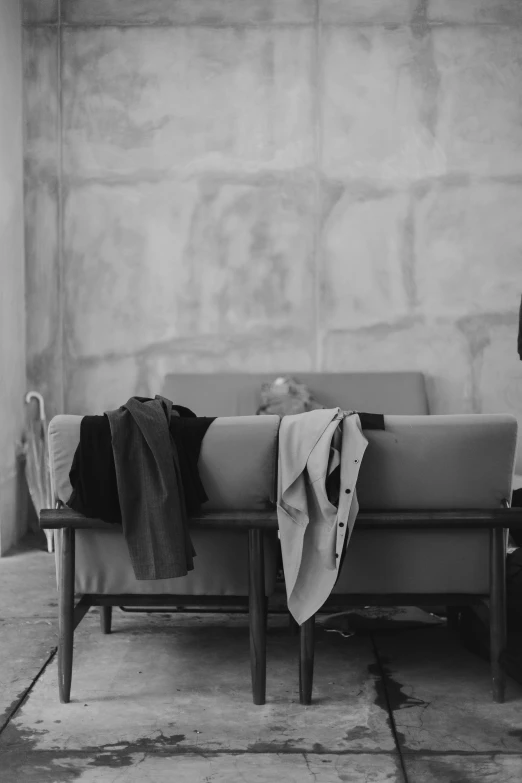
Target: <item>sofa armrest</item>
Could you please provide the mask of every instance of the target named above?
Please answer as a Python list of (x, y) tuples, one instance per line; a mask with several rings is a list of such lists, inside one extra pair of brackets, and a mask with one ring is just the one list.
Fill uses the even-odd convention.
[[(356, 528), (365, 529), (440, 529), (449, 528), (472, 529), (496, 529), (501, 528), (522, 529), (522, 508), (499, 508), (493, 509), (425, 511), (359, 512), (356, 523)], [(191, 518), (189, 527), (196, 528), (276, 530), (278, 526), (276, 512), (270, 511), (240, 511), (211, 513)], [(43, 509), (40, 515), (40, 528), (45, 529), (58, 529), (63, 528), (108, 530), (113, 531), (115, 526), (96, 519), (91, 519), (69, 508), (62, 507), (57, 509)]]

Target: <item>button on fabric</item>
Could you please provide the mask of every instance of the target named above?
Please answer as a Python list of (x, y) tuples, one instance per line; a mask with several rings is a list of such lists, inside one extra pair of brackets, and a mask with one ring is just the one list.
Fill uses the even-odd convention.
[(351, 489), (347, 488), (349, 489), (346, 489), (345, 491), (347, 494), (351, 493)]
[(344, 527), (344, 523), (339, 523), (339, 527)]

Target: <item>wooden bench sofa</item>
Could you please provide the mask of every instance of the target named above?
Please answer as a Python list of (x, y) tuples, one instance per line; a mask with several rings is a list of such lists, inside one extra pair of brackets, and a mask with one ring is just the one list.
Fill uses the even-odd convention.
[[(337, 375), (337, 389), (327, 375), (323, 394), (310, 376), (300, 376), (326, 405), (386, 413), (386, 430), (367, 432), (369, 444), (358, 483), (360, 514), (335, 591), (335, 604), (443, 604), (457, 606), (485, 600), (490, 606), (493, 692), (496, 701), (504, 699), (504, 680), (498, 659), (505, 641), (505, 529), (522, 525), (521, 512), (509, 508), (517, 434), (516, 420), (509, 415), (429, 416), (423, 378), (418, 374), (375, 374)], [(70, 493), (68, 473), (79, 437), (80, 416), (58, 416), (50, 423), (49, 434), (51, 471), (56, 508), (41, 513), (41, 527), (59, 530), (56, 546), (60, 626), (58, 655), (60, 700), (70, 700), (74, 629), (91, 606), (100, 606), (102, 631), (109, 632), (111, 606), (222, 606), (242, 604), (249, 613), (253, 703), (266, 703), (266, 603), (275, 586), (278, 551), (275, 493), (278, 417), (244, 415), (246, 405), (255, 405), (260, 376), (248, 377), (246, 387), (237, 382), (238, 395), (234, 396), (229, 375), (211, 407), (212, 390), (209, 376), (177, 376), (174, 383), (161, 391), (181, 404), (192, 406), (199, 415), (219, 415), (204, 438), (199, 467), (210, 500), (201, 516), (190, 521), (197, 554), (195, 570), (182, 579), (143, 583), (134, 579), (122, 532), (97, 520), (89, 520), (63, 506)], [(310, 704), (312, 692), (314, 618), (301, 626), (300, 657), (300, 696), (302, 704)], [(205, 389), (210, 404), (203, 408)]]

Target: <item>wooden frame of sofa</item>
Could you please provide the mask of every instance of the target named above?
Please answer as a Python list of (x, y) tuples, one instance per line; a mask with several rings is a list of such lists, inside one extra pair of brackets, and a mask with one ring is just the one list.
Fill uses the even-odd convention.
[[(499, 660), (506, 643), (505, 537), (507, 529), (522, 529), (522, 509), (509, 507), (508, 501), (504, 500), (501, 508), (489, 510), (360, 512), (356, 524), (358, 529), (372, 530), (387, 529), (490, 529), (490, 590), (488, 595), (444, 594), (367, 594), (335, 595), (335, 604), (358, 605), (432, 605), (436, 602), (451, 606), (461, 606), (489, 601), (490, 619), (490, 650), (493, 699), (501, 704), (504, 700), (505, 676)], [(64, 506), (51, 510), (41, 510), (40, 528), (61, 530), (62, 539), (59, 587), (58, 677), (60, 702), (70, 702), (74, 631), (91, 606), (100, 606), (101, 632), (110, 633), (112, 607), (124, 605), (139, 606), (199, 606), (212, 603), (220, 606), (239, 603), (242, 597), (224, 597), (169, 595), (108, 595), (84, 594), (75, 605), (75, 529), (114, 530), (114, 526), (98, 520), (92, 520)], [(267, 603), (265, 595), (263, 533), (278, 529), (276, 511), (223, 512), (192, 517), (190, 524), (193, 529), (241, 529), (249, 532), (249, 592), (248, 601), (250, 640), (250, 656), (253, 702), (258, 706), (266, 703), (266, 637)], [(300, 703), (306, 705), (311, 703), (313, 681), (315, 615), (300, 627), (299, 683)]]

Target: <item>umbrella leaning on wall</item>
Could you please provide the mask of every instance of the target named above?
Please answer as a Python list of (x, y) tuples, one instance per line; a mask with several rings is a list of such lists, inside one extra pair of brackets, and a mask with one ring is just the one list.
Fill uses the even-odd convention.
[[(51, 486), (48, 457), (47, 421), (45, 415), (45, 407), (42, 395), (35, 391), (31, 391), (26, 394), (25, 400), (26, 406), (26, 425), (24, 441), (25, 472), (30, 495), (36, 512), (39, 518), (40, 510), (52, 508)], [(49, 553), (54, 551), (54, 531), (45, 531)], [(35, 407), (32, 400), (38, 401), (38, 416), (35, 415)]]

